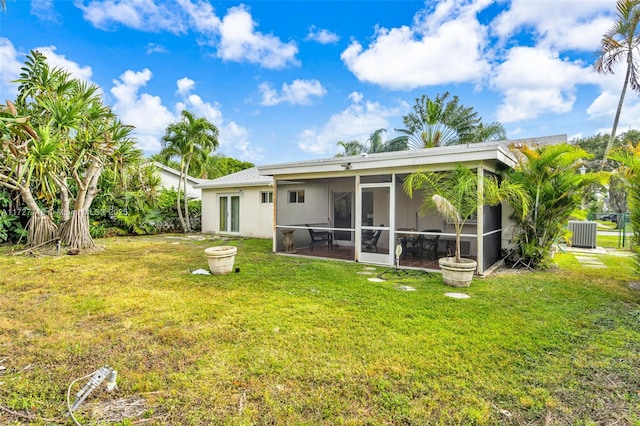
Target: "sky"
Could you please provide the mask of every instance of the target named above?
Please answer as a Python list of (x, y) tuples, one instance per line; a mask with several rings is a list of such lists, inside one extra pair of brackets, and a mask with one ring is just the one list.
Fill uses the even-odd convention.
[[(311, 0), (275, 1), (139, 0), (6, 0), (6, 12), (0, 12), (0, 100), (16, 98), (16, 80), (30, 50), (42, 51), (51, 66), (58, 66), (99, 87), (106, 102), (125, 124), (134, 125), (137, 143), (147, 156), (159, 152), (166, 126), (179, 120), (183, 108), (210, 121), (219, 128), (219, 153), (258, 165), (332, 157), (341, 151), (337, 142), (357, 140), (364, 144), (376, 129), (386, 128), (385, 140), (400, 135), (395, 129), (403, 127), (402, 116), (411, 112), (416, 99), (423, 95), (433, 98), (446, 92), (458, 96), (461, 104), (475, 109), (486, 123), (498, 121), (505, 127), (509, 139), (565, 134), (571, 139), (610, 132), (624, 77), (624, 63), (611, 75), (598, 74), (593, 68), (602, 36), (615, 22), (615, 0), (541, 0), (339, 1)], [(637, 94), (628, 90), (618, 132), (640, 128), (640, 100)]]

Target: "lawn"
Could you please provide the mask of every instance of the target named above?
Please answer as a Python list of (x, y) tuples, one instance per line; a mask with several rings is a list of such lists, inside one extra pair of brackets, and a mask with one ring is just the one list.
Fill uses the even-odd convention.
[[(236, 425), (265, 424), (317, 425), (548, 424), (640, 424), (640, 291), (630, 289), (632, 258), (598, 255), (608, 269), (584, 269), (570, 252), (556, 256), (560, 267), (549, 272), (506, 272), (473, 281), (466, 300), (447, 298), (439, 275), (416, 272), (400, 276), (388, 272), (386, 282), (370, 282), (361, 264), (272, 255), (270, 241), (251, 239), (201, 241), (172, 236), (97, 240), (102, 250), (90, 255), (37, 257), (7, 256), (8, 248), (0, 249), (0, 364), (7, 369), (0, 372), (0, 424), (72, 424), (66, 414), (66, 395), (71, 382), (107, 364), (118, 370), (118, 391), (95, 390), (75, 413), (81, 424), (105, 420), (122, 424), (213, 424)], [(206, 267), (203, 249), (220, 243), (238, 246), (236, 265), (241, 271), (222, 276), (193, 275), (189, 271)], [(413, 286), (416, 292), (398, 291), (399, 285)], [(87, 380), (76, 383), (71, 390), (72, 397)]]

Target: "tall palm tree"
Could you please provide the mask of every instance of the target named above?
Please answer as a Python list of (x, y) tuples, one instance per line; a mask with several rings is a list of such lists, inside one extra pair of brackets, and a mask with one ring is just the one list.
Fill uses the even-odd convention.
[[(191, 232), (188, 209), (187, 180), (190, 164), (218, 147), (218, 136), (219, 132), (216, 126), (203, 117), (198, 117), (184, 109), (181, 114), (181, 120), (168, 126), (165, 135), (162, 140), (163, 147), (161, 154), (167, 159), (178, 157), (180, 164), (180, 181), (178, 187), (178, 195), (176, 203), (179, 217), (185, 233)], [(181, 190), (184, 195), (184, 216), (180, 203)]]
[(474, 142), (483, 142), (503, 140), (507, 140), (507, 134), (504, 128), (500, 122), (494, 122), (489, 124), (480, 123), (474, 130), (474, 134), (473, 139)]
[(468, 142), (474, 142), (475, 128), (481, 124), (481, 119), (476, 111), (471, 107), (466, 107), (460, 104), (458, 96), (454, 96), (451, 100), (449, 92), (438, 94), (433, 100), (424, 95), (417, 99), (412, 112), (402, 118), (405, 128), (396, 130), (408, 137), (408, 144), (414, 149), (428, 148)]
[(626, 61), (625, 77), (619, 100), (609, 141), (606, 148), (601, 166), (601, 171), (604, 167), (608, 156), (614, 142), (620, 116), (627, 88), (630, 84), (632, 90), (640, 91), (639, 73), (638, 66), (634, 53), (640, 44), (640, 0), (617, 0), (617, 20), (610, 30), (603, 35), (594, 68), (599, 73), (605, 74), (612, 73), (617, 62)]
[(387, 129), (381, 128), (373, 132), (369, 137), (366, 144), (362, 144), (356, 140), (349, 141), (349, 142), (340, 141), (336, 144), (344, 149), (344, 153), (336, 154), (337, 157), (358, 155), (364, 153), (374, 153), (408, 150), (408, 137), (403, 135), (383, 142), (382, 135)]
[(408, 149), (408, 136), (401, 136), (385, 141), (382, 140), (382, 134), (386, 132), (386, 129), (380, 128), (373, 132), (368, 139), (368, 143), (369, 143), (367, 152), (369, 153), (384, 152), (399, 151)]
[(366, 147), (362, 144), (356, 140), (346, 142), (340, 141), (336, 144), (344, 149), (344, 153), (337, 154), (336, 156), (340, 157), (345, 156), (351, 156), (358, 155), (366, 151)]

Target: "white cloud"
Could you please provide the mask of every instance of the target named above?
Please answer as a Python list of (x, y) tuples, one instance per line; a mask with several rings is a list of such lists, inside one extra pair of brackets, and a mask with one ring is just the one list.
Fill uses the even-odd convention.
[(153, 43), (149, 43), (146, 47), (146, 53), (148, 54), (161, 53), (167, 53), (168, 51), (164, 46), (157, 44)]
[(64, 69), (71, 74), (72, 77), (92, 83), (91, 79), (93, 74), (92, 68), (88, 66), (81, 66), (77, 63), (66, 58), (66, 55), (60, 55), (56, 53), (57, 48), (54, 46), (46, 46), (44, 47), (40, 47), (33, 49), (40, 52), (45, 56), (50, 67), (58, 67)]
[(416, 15), (413, 25), (390, 29), (378, 28), (369, 46), (365, 49), (358, 41), (354, 41), (341, 55), (341, 59), (360, 81), (368, 82), (394, 89), (412, 89), (420, 87), (481, 80), (488, 72), (489, 66), (484, 54), (487, 44), (486, 28), (477, 21), (476, 13), (487, 4), (487, 0), (469, 1), (462, 2), (450, 0), (444, 0), (438, 4), (435, 10)]
[(307, 35), (305, 38), (305, 40), (315, 41), (321, 44), (333, 44), (339, 42), (340, 38), (337, 34), (326, 29), (319, 29), (315, 26), (311, 26)]
[[(173, 2), (157, 2), (153, 0), (75, 0), (75, 5), (83, 11), (85, 19), (98, 28), (107, 30), (119, 25), (147, 32), (166, 31), (176, 34), (182, 34), (192, 29), (205, 36), (206, 44), (217, 46), (217, 56), (225, 61), (246, 62), (257, 64), (265, 68), (278, 69), (293, 65), (300, 65), (295, 57), (298, 52), (297, 44), (293, 41), (285, 43), (272, 34), (263, 34), (255, 29), (256, 25), (247, 7), (243, 5), (229, 8), (225, 17), (221, 20), (210, 3), (205, 1), (177, 0)], [(147, 53), (163, 52), (163, 46), (148, 46)]]
[(138, 92), (142, 89), (153, 76), (149, 68), (142, 71), (136, 72), (129, 70), (124, 73), (117, 79), (113, 81), (114, 85), (110, 92), (116, 100), (112, 110), (119, 116), (123, 123), (135, 126), (134, 134), (138, 141), (138, 146), (147, 154), (157, 153), (161, 148), (160, 141), (168, 124), (177, 120), (177, 116), (173, 114), (163, 105), (160, 97)]
[(18, 53), (12, 43), (9, 39), (0, 37), (0, 102), (4, 103), (7, 99), (11, 100), (15, 98), (17, 93), (18, 84), (11, 82), (19, 77), (20, 71), (23, 64), (17, 60)]
[(178, 88), (177, 93), (181, 94), (185, 94), (191, 91), (195, 86), (195, 82), (191, 79), (184, 77), (186, 78), (179, 79), (177, 82), (177, 86)]
[(323, 97), (327, 92), (326, 90), (318, 80), (304, 80), (296, 79), (291, 84), (283, 83), (281, 92), (279, 93), (275, 90), (267, 83), (262, 83), (259, 87), (262, 97), (261, 105), (268, 106), (273, 106), (282, 103), (288, 103), (294, 105), (311, 105), (313, 97)]
[(357, 140), (364, 143), (374, 129), (387, 128), (389, 124), (389, 117), (396, 117), (402, 113), (401, 108), (386, 108), (375, 102), (356, 102), (339, 113), (332, 115), (326, 123), (320, 128), (312, 128), (304, 130), (298, 137), (298, 146), (302, 151), (313, 154), (334, 154), (338, 152), (337, 142), (342, 141)]
[(573, 49), (587, 51), (593, 51), (600, 44), (601, 36), (613, 25), (612, 16), (615, 11), (616, 0), (557, 0), (545, 7), (544, 3), (538, 1), (524, 0), (512, 0), (508, 9), (500, 14), (491, 24), (492, 32), (504, 40), (523, 31), (532, 31), (537, 45), (545, 48), (561, 50)]
[(31, 13), (39, 19), (43, 21), (47, 21), (58, 22), (59, 17), (55, 11), (53, 5), (53, 0), (31, 0)]
[[(605, 88), (600, 95), (595, 99), (587, 109), (587, 113), (591, 119), (605, 119), (611, 123), (610, 127), (599, 129), (603, 133), (610, 133), (619, 101), (620, 93), (620, 89), (613, 92)], [(617, 135), (630, 129), (640, 129), (640, 96), (631, 90), (627, 90), (617, 130)]]
[(229, 9), (220, 26), (221, 41), (218, 47), (217, 56), (226, 61), (248, 62), (258, 64), (263, 67), (271, 69), (280, 69), (290, 65), (299, 65), (295, 57), (298, 51), (296, 43), (292, 41), (284, 43), (278, 38), (270, 34), (266, 35), (255, 31), (255, 23), (245, 6), (238, 6)]
[(210, 103), (203, 101), (199, 95), (188, 93), (196, 87), (192, 80), (184, 78), (178, 81), (178, 86), (182, 81), (184, 89), (179, 92), (184, 96), (183, 101), (176, 104), (176, 110), (178, 113), (184, 109), (188, 110), (198, 117), (204, 117), (218, 128), (219, 132), (219, 146), (218, 151), (226, 155), (246, 161), (257, 162), (264, 158), (264, 153), (262, 149), (254, 147), (248, 140), (249, 132), (246, 128), (233, 121), (226, 121), (223, 116), (221, 104), (217, 103)]
[(209, 33), (216, 32), (220, 25), (220, 18), (215, 13), (214, 9), (209, 2), (201, 1), (194, 4), (189, 0), (177, 0), (177, 4), (179, 4), (191, 19), (192, 22), (196, 30), (205, 33)]
[(348, 97), (353, 103), (359, 103), (363, 101), (364, 97), (364, 95), (360, 92), (353, 92), (349, 94)]
[(85, 6), (85, 0), (76, 0), (74, 5), (83, 11), (84, 18), (98, 28), (103, 29), (108, 29), (117, 24), (144, 31), (154, 31), (163, 30), (178, 34), (187, 31), (179, 10), (170, 9), (170, 3), (163, 2), (158, 4), (153, 0), (106, 0), (102, 1), (90, 0)]
[(536, 118), (541, 114), (549, 112), (560, 113), (569, 112), (573, 107), (576, 97), (576, 85), (596, 83), (597, 79), (590, 66), (585, 67), (581, 62), (560, 59), (557, 54), (542, 48), (517, 47), (510, 50), (505, 61), (497, 67), (491, 84), (504, 95), (504, 100), (498, 107), (497, 116), (498, 122), (507, 123)]

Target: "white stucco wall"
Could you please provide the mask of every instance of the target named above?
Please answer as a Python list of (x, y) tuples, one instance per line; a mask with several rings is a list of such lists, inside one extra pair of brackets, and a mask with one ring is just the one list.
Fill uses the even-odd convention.
[(238, 195), (240, 201), (239, 212), (240, 216), (239, 225), (239, 236), (257, 238), (272, 238), (273, 226), (273, 203), (261, 203), (261, 192), (266, 191), (272, 191), (272, 188), (267, 186), (262, 186), (258, 187), (251, 187), (220, 189), (202, 189), (202, 232), (220, 233), (219, 218), (219, 205), (218, 200), (220, 195)]
[[(166, 189), (171, 189), (169, 188), (177, 189), (179, 181), (179, 176), (172, 173), (164, 169), (158, 168), (158, 172), (160, 176), (161, 180), (161, 186)], [(187, 193), (188, 197), (197, 199), (201, 198), (201, 188), (193, 188), (194, 184), (188, 180), (187, 183)]]

